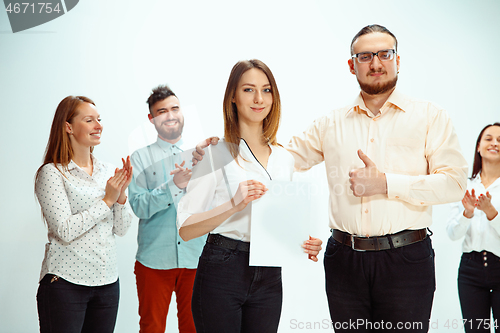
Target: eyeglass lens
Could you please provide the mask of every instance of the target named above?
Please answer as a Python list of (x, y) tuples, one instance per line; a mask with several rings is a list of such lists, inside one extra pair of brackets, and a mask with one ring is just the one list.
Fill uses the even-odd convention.
[(391, 50), (382, 50), (375, 53), (371, 52), (367, 52), (359, 53), (357, 54), (357, 58), (360, 63), (364, 63), (371, 62), (373, 59), (374, 55), (378, 55), (379, 59), (382, 61), (388, 61), (393, 59), (394, 54), (394, 50), (390, 49)]

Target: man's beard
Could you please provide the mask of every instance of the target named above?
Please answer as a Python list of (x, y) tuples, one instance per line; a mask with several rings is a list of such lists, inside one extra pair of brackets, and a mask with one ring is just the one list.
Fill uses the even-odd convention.
[(376, 95), (384, 93), (388, 91), (389, 91), (395, 87), (398, 79), (398, 78), (397, 74), (394, 79), (390, 81), (385, 83), (381, 83), (373, 84), (372, 85), (363, 83), (358, 79), (358, 82), (360, 86), (361, 90), (370, 95)]
[(175, 119), (178, 121), (178, 125), (177, 129), (171, 128), (173, 129), (166, 129), (161, 125), (158, 127), (156, 127), (157, 131), (161, 138), (168, 140), (174, 140), (180, 137), (182, 133), (183, 129), (184, 123), (183, 119)]

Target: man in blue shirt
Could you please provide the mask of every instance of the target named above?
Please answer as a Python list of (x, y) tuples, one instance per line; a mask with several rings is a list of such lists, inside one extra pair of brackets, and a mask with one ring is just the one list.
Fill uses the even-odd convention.
[(130, 204), (135, 214), (139, 217), (138, 244), (135, 267), (135, 271), (139, 302), (140, 333), (165, 332), (166, 321), (172, 293), (176, 292), (179, 332), (195, 332), (191, 311), (191, 297), (198, 259), (205, 242), (205, 236), (185, 242), (179, 237), (176, 225), (176, 206), (184, 193), (192, 171), (185, 167), (181, 157), (183, 145), (182, 134), (184, 119), (177, 96), (166, 86), (159, 86), (152, 91), (147, 101), (150, 113), (147, 117), (155, 127), (158, 134), (157, 142), (133, 152), (131, 159), (134, 169), (134, 178), (129, 187)]

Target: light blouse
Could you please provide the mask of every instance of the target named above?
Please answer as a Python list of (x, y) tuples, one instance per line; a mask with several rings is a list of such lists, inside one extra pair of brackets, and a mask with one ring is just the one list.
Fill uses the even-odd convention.
[[(447, 225), (447, 230), (449, 237), (453, 240), (458, 240), (465, 236), (462, 247), (464, 253), (473, 251), (480, 252), (484, 250), (491, 252), (500, 257), (500, 213), (490, 221), (484, 212), (476, 208), (473, 217), (469, 219), (463, 216), (464, 208), (461, 202), (451, 203), (452, 207)], [(498, 212), (500, 209), (500, 178), (498, 178), (486, 189), (481, 182), (480, 173), (473, 179), (468, 181), (468, 189), (470, 193), (473, 188), (478, 198), (480, 194), (486, 195), (487, 190), (492, 197), (491, 202)]]
[(65, 171), (60, 164), (59, 168), (63, 174), (52, 164), (46, 164), (42, 168), (35, 186), (35, 191), (48, 227), (48, 242), (45, 246), (45, 254), (42, 264), (40, 280), (47, 274), (53, 274), (75, 284), (90, 286), (98, 286), (112, 283), (118, 280), (116, 243), (115, 235), (124, 236), (131, 224), (131, 215), (130, 210), (127, 206), (116, 203), (110, 209), (103, 200), (108, 179), (114, 175), (115, 168), (99, 161), (93, 156), (93, 172), (92, 177), (71, 160)]
[[(187, 188), (187, 192), (180, 201), (178, 207), (177, 223), (179, 229), (191, 215), (204, 212), (230, 201), (236, 193), (240, 182), (247, 180), (256, 180), (264, 183), (272, 180), (291, 181), (294, 169), (294, 160), (291, 154), (283, 147), (270, 145), (271, 151), (266, 168), (264, 168), (251, 151), (245, 140), (241, 139), (239, 146), (238, 164), (231, 156), (225, 140), (221, 140), (218, 145), (209, 147), (204, 159), (193, 168), (193, 174)], [(251, 202), (243, 210), (235, 214), (214, 229), (211, 233), (217, 233), (227, 237), (243, 241), (250, 241)]]

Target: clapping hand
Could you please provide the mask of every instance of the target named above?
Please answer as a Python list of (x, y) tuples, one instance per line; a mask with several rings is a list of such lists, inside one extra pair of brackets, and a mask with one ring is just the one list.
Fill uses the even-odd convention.
[(470, 193), (469, 193), (468, 189), (466, 192), (463, 199), (462, 198), (462, 203), (464, 207), (464, 210), (463, 215), (467, 218), (472, 218), (477, 202), (476, 194), (474, 189), (472, 189)]
[(127, 160), (122, 159), (123, 166), (122, 170), (117, 168), (116, 167), (114, 176), (110, 177), (106, 184), (105, 193), (103, 200), (107, 205), (110, 209), (112, 205), (117, 202), (120, 204), (124, 204), (126, 202), (126, 198), (125, 191), (132, 179), (133, 168), (131, 165), (129, 156), (127, 156)]
[(175, 165), (176, 169), (172, 170), (169, 175), (174, 175), (173, 180), (174, 184), (180, 189), (182, 189), (186, 188), (190, 179), (193, 171), (186, 167), (184, 169), (185, 161), (183, 161), (180, 165), (176, 163)]
[(497, 216), (498, 214), (497, 210), (495, 208), (491, 203), (491, 199), (492, 197), (490, 193), (486, 191), (486, 195), (482, 194), (478, 197), (476, 204), (477, 209), (478, 209), (484, 212), (489, 220), (491, 220)]
[(122, 186), (121, 190), (120, 191), (120, 195), (117, 201), (120, 204), (125, 204), (127, 198), (125, 192), (125, 191), (129, 185), (132, 179), (133, 173), (133, 168), (131, 164), (130, 157), (131, 156), (127, 156), (126, 160), (122, 158), (123, 167), (124, 168), (120, 169), (126, 171), (126, 178), (125, 182)]

